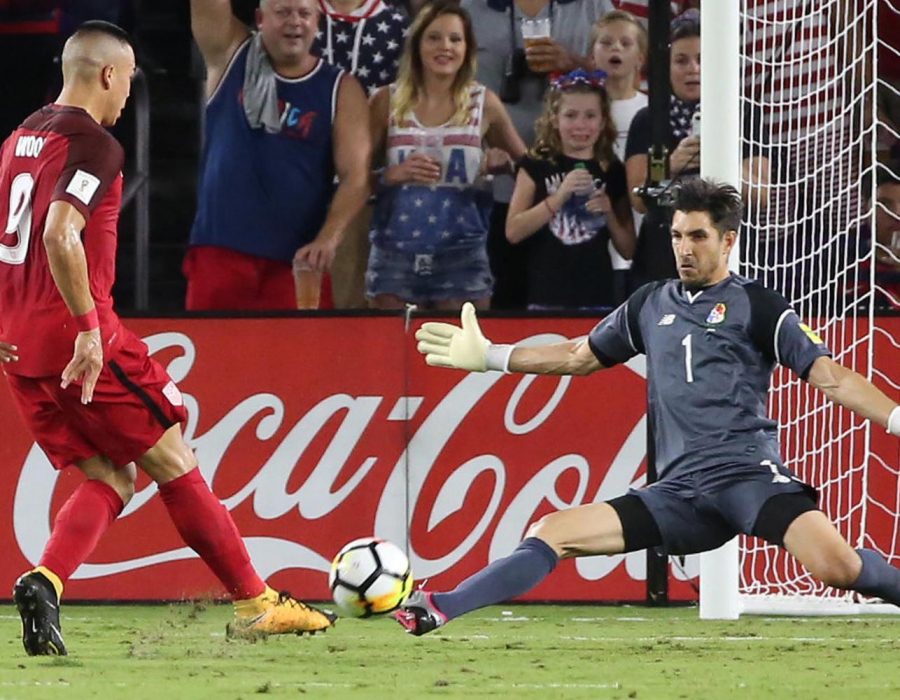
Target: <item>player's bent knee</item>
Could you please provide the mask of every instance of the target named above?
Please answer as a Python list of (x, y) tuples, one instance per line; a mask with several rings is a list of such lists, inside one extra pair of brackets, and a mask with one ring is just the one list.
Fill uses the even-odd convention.
[(151, 478), (159, 484), (166, 483), (186, 474), (196, 466), (196, 462), (185, 455), (175, 452), (156, 453), (153, 458), (142, 458), (141, 467)]
[(155, 481), (160, 484), (173, 480), (189, 472), (197, 466), (196, 459), (192, 451), (184, 442), (178, 426), (172, 426), (157, 443), (140, 458), (139, 462), (142, 469)]
[(861, 561), (855, 551), (846, 555), (827, 558), (815, 564), (809, 569), (813, 576), (828, 586), (841, 589), (850, 589), (859, 577), (861, 569)]
[(132, 463), (130, 463), (112, 473), (110, 480), (106, 481), (117, 493), (122, 500), (123, 505), (127, 505), (135, 494), (136, 466)]
[(567, 542), (563, 538), (564, 533), (561, 527), (557, 527), (558, 522), (561, 518), (561, 512), (555, 512), (543, 516), (538, 520), (530, 525), (526, 533), (526, 538), (536, 538), (541, 540), (556, 551), (559, 556), (563, 556), (566, 551)]
[(122, 501), (126, 506), (135, 493), (136, 469), (133, 462), (121, 467), (116, 467), (107, 457), (97, 456), (81, 462), (77, 466), (87, 479), (104, 483), (115, 491)]

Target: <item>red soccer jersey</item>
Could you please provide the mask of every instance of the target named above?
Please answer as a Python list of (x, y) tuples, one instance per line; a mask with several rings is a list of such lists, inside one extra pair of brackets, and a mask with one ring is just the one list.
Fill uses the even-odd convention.
[(87, 220), (82, 235), (87, 261), (90, 289), (99, 317), (105, 353), (113, 351), (121, 339), (120, 322), (113, 309), (111, 290), (114, 281), (118, 215), (121, 203), (123, 151), (119, 143), (84, 110), (74, 107), (47, 105), (27, 118), (0, 147), (0, 224), (6, 227), (0, 234), (0, 339), (18, 345), (19, 362), (5, 364), (6, 373), (35, 377), (60, 374), (70, 359), (78, 329), (54, 282), (43, 242), (43, 232), (50, 203), (59, 200), (72, 204)]

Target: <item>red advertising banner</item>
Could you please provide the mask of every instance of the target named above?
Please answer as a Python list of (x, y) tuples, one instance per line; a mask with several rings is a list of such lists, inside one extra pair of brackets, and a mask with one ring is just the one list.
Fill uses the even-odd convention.
[[(182, 389), (189, 415), (184, 436), (195, 450), (204, 476), (234, 517), (258, 570), (272, 585), (308, 599), (327, 599), (327, 570), (332, 556), (350, 539), (375, 534), (407, 547), (417, 579), (429, 578), (429, 587), (447, 588), (514, 548), (530, 524), (545, 513), (572, 505), (606, 500), (644, 482), (646, 449), (644, 359), (584, 378), (461, 373), (427, 367), (415, 350), (415, 341), (403, 318), (363, 316), (256, 319), (133, 319), (128, 321)], [(220, 586), (193, 552), (182, 544), (149, 479), (141, 476), (135, 496), (91, 557), (67, 585), (67, 599), (164, 600), (223, 594)], [(6, 389), (0, 386), (0, 460), (8, 477), (0, 498), (2, 560), (0, 579), (9, 582), (37, 561), (48, 538), (53, 515), (83, 477), (74, 470), (54, 471), (28, 434)], [(527, 598), (538, 600), (644, 600), (645, 553), (566, 561)], [(584, 335), (592, 325), (591, 319), (489, 318), (482, 321), (486, 334), (501, 342), (545, 342)], [(673, 569), (671, 598), (694, 599), (697, 563), (689, 558), (684, 569)]]

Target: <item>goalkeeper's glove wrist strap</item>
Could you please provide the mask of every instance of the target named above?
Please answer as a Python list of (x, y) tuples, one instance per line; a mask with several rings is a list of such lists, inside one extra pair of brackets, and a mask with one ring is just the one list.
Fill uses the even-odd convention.
[(900, 437), (900, 405), (897, 405), (890, 413), (888, 418), (886, 431), (895, 436)]
[(489, 344), (487, 348), (485, 357), (487, 370), (502, 371), (500, 372), (509, 373), (509, 362), (511, 354), (515, 346), (508, 344)]

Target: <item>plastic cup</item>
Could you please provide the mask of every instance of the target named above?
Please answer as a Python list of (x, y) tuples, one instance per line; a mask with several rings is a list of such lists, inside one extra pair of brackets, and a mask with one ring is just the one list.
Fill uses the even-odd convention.
[(551, 39), (551, 28), (549, 18), (524, 18), (521, 23), (522, 36), (526, 47), (541, 40)]
[[(521, 27), (523, 39), (523, 43), (526, 49), (544, 43), (552, 43), (551, 34), (550, 18), (526, 18), (522, 20)], [(539, 72), (547, 72), (550, 68), (529, 59), (528, 64), (532, 71)]]
[(432, 133), (425, 130), (416, 130), (413, 135), (415, 140), (414, 148), (414, 152), (424, 155), (434, 161), (439, 165), (443, 166), (443, 135)]
[(293, 270), (294, 274), (296, 301), (297, 309), (302, 310), (318, 309), (320, 304), (320, 297), (322, 281), (322, 273), (313, 269), (304, 263), (295, 264)]

